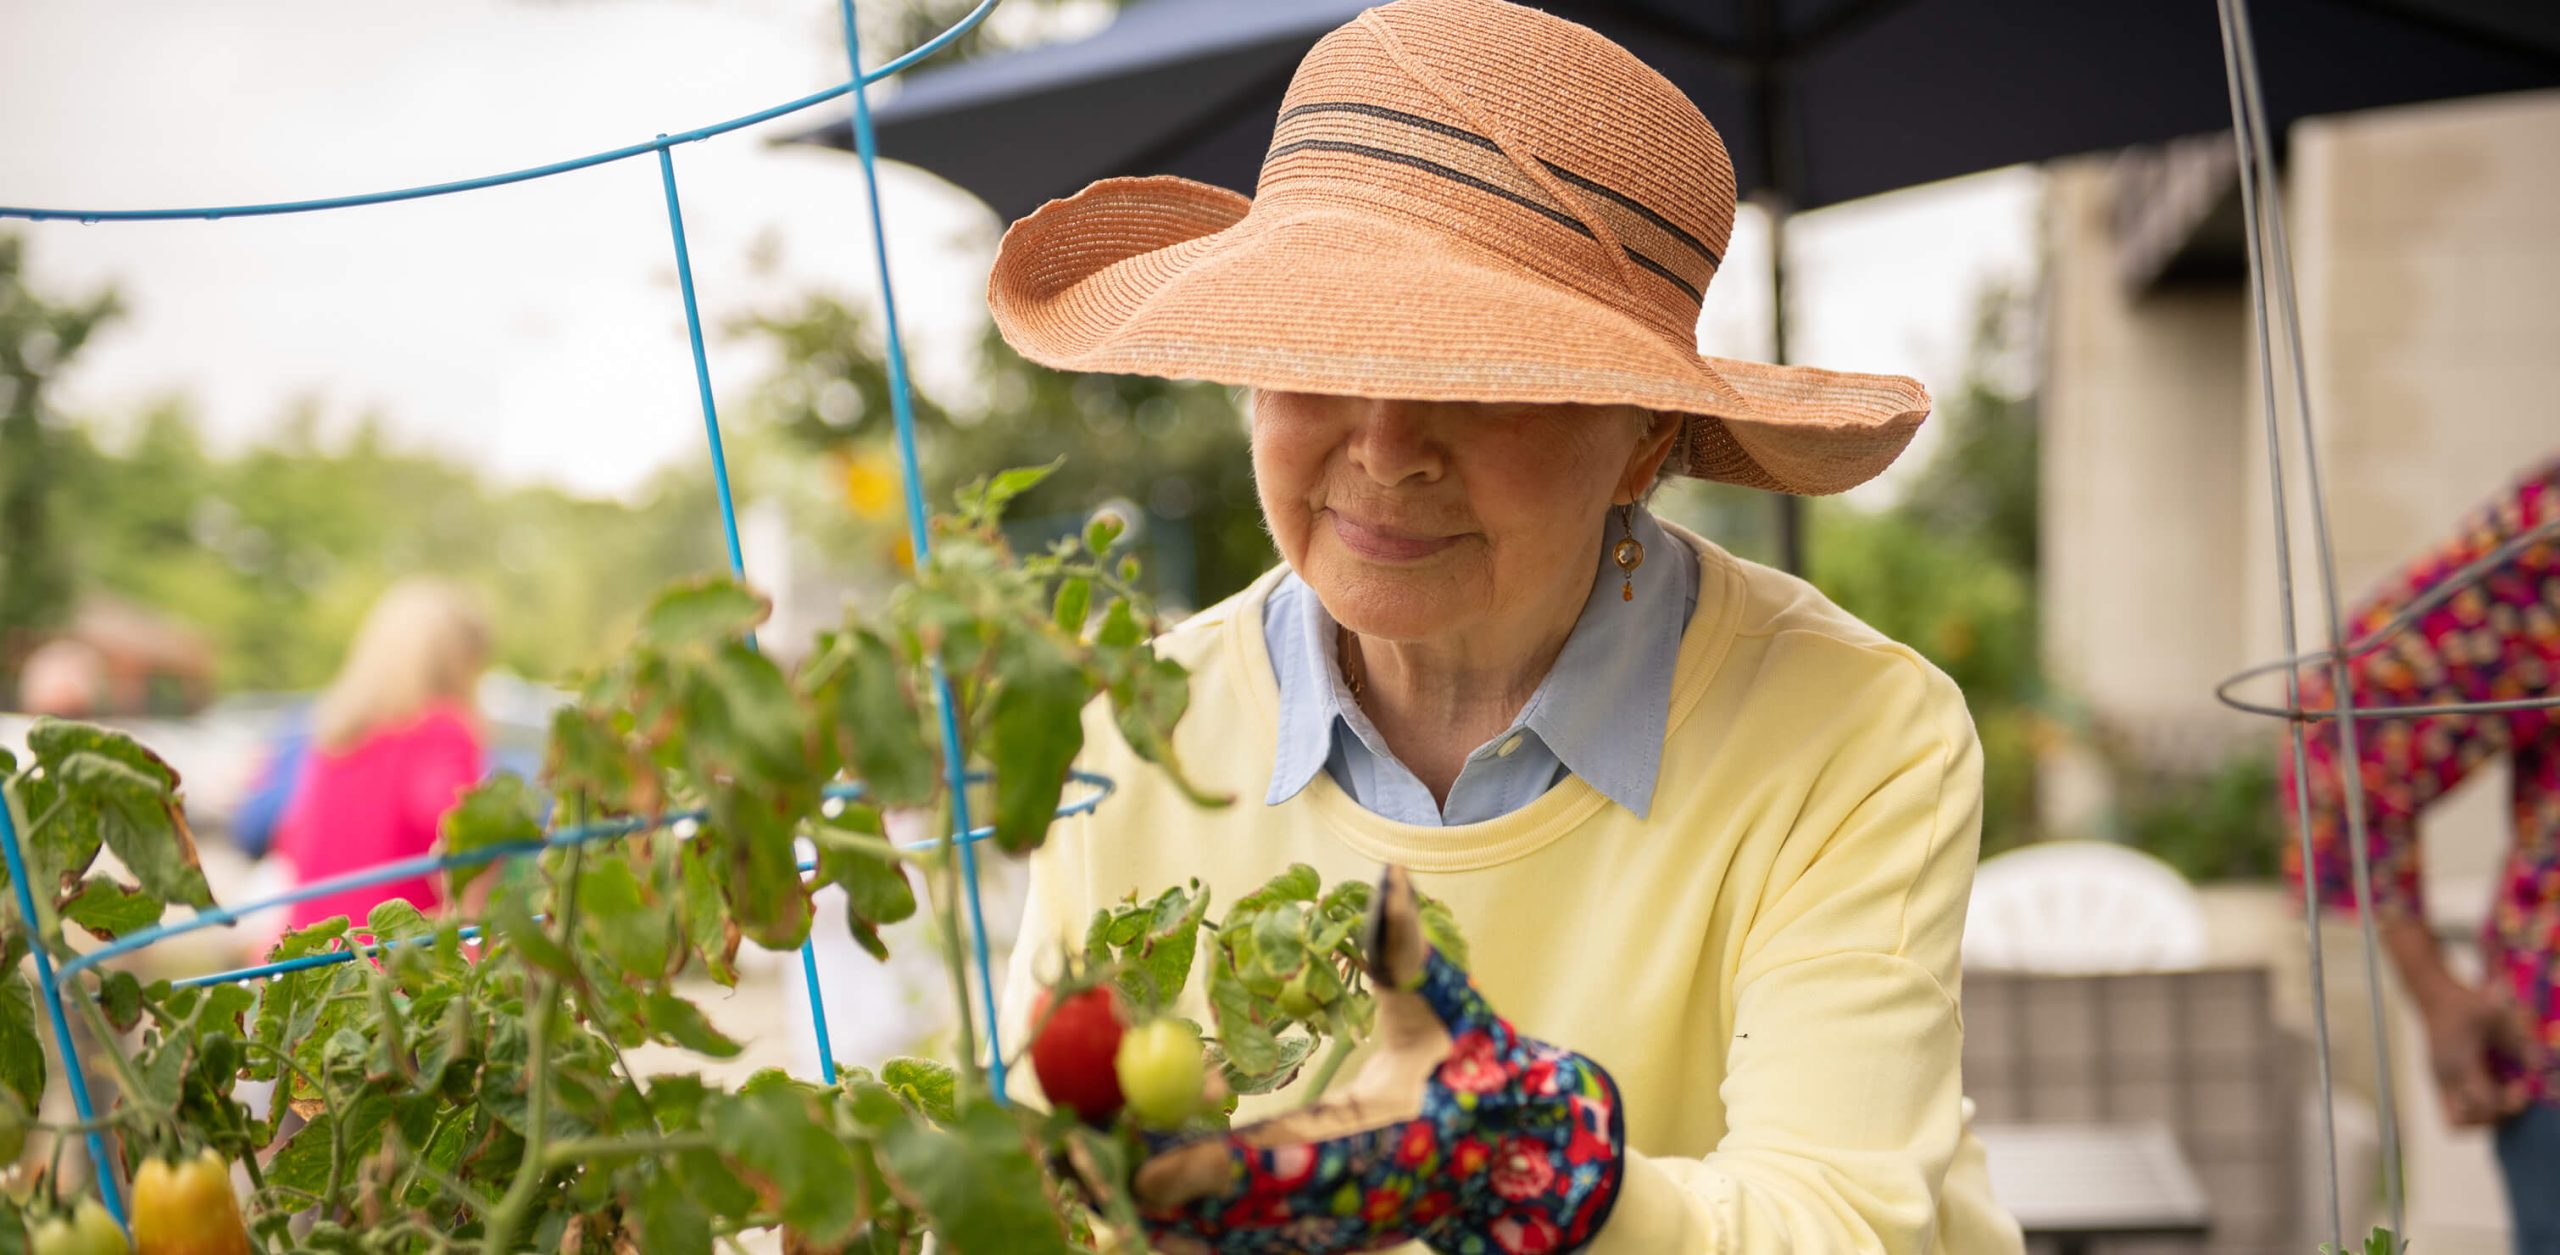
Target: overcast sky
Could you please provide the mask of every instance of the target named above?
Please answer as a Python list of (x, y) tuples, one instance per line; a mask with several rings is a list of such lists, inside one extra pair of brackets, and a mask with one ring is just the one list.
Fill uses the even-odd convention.
[[(75, 414), (125, 415), (159, 394), (187, 394), (226, 446), (268, 432), (296, 399), (316, 399), (340, 420), (371, 409), (403, 440), (450, 451), (512, 479), (541, 479), (588, 492), (623, 492), (703, 439), (658, 169), (645, 157), (504, 189), (319, 214), (213, 222), (0, 224), (27, 237), (36, 281), (60, 298), (114, 282), (133, 313), (86, 352), (55, 401)], [(162, 0), (0, 0), (0, 205), (110, 209), (306, 199), (464, 178), (605, 150), (753, 111), (843, 80), (844, 65), (825, 0), (448, 0), (402, 7), (279, 0), (220, 6)], [(1943, 395), (1954, 383), (1977, 289), (2029, 274), (2035, 241), (2036, 177), (2012, 169), (1801, 216), (1791, 228), (1794, 357), (1830, 367), (1915, 373)], [(872, 298), (858, 167), (847, 154), (767, 144), (790, 120), (675, 150), (692, 262), (708, 325), (814, 287)], [(892, 169), (883, 182), (901, 310), (929, 386), (976, 337), (996, 221), (971, 198), (915, 170)], [(1766, 241), (1746, 216), (1700, 328), (1707, 352), (1754, 355), (1767, 344)], [(748, 345), (712, 340), (713, 380), (725, 400), (762, 370)]]

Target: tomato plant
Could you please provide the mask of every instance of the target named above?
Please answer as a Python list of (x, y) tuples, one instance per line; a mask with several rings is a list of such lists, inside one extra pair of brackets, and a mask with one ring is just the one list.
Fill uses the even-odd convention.
[[(86, 965), (60, 984), (92, 1040), (110, 1092), (92, 1126), (32, 1125), (53, 1161), (93, 1130), (130, 1190), (143, 1250), (706, 1252), (747, 1232), (780, 1229), (793, 1250), (912, 1252), (926, 1233), (957, 1255), (1028, 1255), (1096, 1249), (1135, 1215), (1111, 1189), (1132, 1162), (1128, 1130), (989, 1101), (960, 956), (960, 870), (948, 839), (920, 851), (887, 840), (887, 813), (921, 811), (950, 832), (957, 776), (996, 850), (1023, 853), (1042, 843), (1083, 740), (1082, 711), (1101, 700), (1129, 744), (1188, 791), (1171, 740), (1188, 698), (1187, 676), (1149, 647), (1153, 627), (1106, 521), (1037, 555), (1015, 555), (998, 526), (1004, 504), (1046, 471), (1005, 472), (965, 489), (914, 580), (850, 614), (787, 670), (749, 641), (768, 604), (737, 583), (705, 580), (661, 595), (626, 650), (582, 680), (554, 721), (539, 784), (503, 776), (469, 791), (442, 824), (450, 891), (437, 917), (398, 901), (287, 933), (269, 958), (300, 966), (251, 982), (185, 986)], [(44, 721), (29, 734), (26, 763), (0, 751), (0, 792), (25, 853), (34, 929), (0, 892), (0, 1133), (38, 1105), (48, 1070), (28, 972), (29, 934), (55, 959), (162, 922), (172, 904), (211, 910), (174, 770), (131, 738), (89, 725)], [(1322, 888), (1303, 866), (1246, 896), (1213, 925), (1197, 882), (1097, 914), (1075, 965), (1150, 1021), (1161, 1021), (1196, 966), (1209, 972), (1210, 1042), (1188, 1039), (1193, 1068), (1214, 1064), (1237, 1093), (1285, 1084), (1329, 1035), (1340, 1053), (1368, 1022), (1352, 936), (1368, 887)], [(939, 933), (959, 1012), (953, 1063), (904, 1058), (844, 1070), (831, 1086), (763, 1071), (731, 1089), (687, 1071), (641, 1074), (628, 1053), (646, 1043), (718, 1059), (740, 1050), (684, 992), (683, 980), (735, 983), (739, 947), (796, 948), (813, 927), (812, 894), (842, 887), (855, 941), (885, 957), (884, 927), (923, 913)], [(27, 1233), (25, 1206), (48, 1237), (79, 1192), (58, 1169), (42, 1175), (37, 1198), (0, 1202), (0, 1250)], [(966, 761), (945, 762), (940, 730), (945, 684)], [(1273, 996), (1294, 979), (1304, 994), (1279, 1013)], [(247, 1177), (242, 1210), (223, 1163)], [(104, 849), (131, 879), (95, 870)]]

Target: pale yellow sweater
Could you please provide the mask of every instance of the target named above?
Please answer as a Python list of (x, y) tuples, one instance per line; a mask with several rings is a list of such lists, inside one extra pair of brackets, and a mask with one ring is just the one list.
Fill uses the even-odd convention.
[[(1957, 954), (1978, 845), (1980, 768), (1977, 741), (1959, 690), (1928, 663), (1839, 610), (1806, 584), (1680, 533), (1700, 557), (1699, 599), (1679, 653), (1659, 786), (1647, 821), (1570, 777), (1521, 811), (1487, 823), (1441, 828), (1404, 825), (1368, 814), (1323, 774), (1287, 804), (1265, 806), (1279, 705), (1260, 612), (1277, 573), (1170, 632), (1158, 647), (1193, 671), (1193, 698), (1177, 742), (1183, 762), (1205, 787), (1237, 797), (1225, 810), (1196, 809), (1129, 752), (1104, 711), (1089, 712), (1084, 765), (1116, 779), (1119, 791), (1092, 816), (1062, 824), (1033, 862), (1030, 901), (1007, 990), (1007, 1041), (1021, 1039), (1033, 962), (1051, 940), (1073, 947), (1096, 907), (1200, 877), (1216, 894), (1211, 914), (1295, 861), (1314, 865), (1329, 884), (1399, 863), (1456, 912), (1472, 950), (1472, 976), (1497, 1010), (1529, 1034), (1595, 1058), (1622, 1086), (1631, 1164), (1613, 1215), (1592, 1250), (1609, 1255), (1925, 1252), (2006, 1255), (2023, 1249), (2015, 1224), (1990, 1202), (1980, 1147), (1962, 1125)], [(1246, 1118), (1295, 1101), (1287, 1090), (1246, 1105)], [(1207, 1023), (1196, 974), (1185, 1013)]]

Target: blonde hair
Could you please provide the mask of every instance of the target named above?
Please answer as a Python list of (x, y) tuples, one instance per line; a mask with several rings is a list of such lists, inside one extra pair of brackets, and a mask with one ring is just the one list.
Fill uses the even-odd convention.
[(335, 678), (317, 702), (313, 718), (315, 744), (329, 751), (347, 751), (377, 730), (409, 722), (440, 700), (473, 709), (473, 690), (489, 659), (491, 640), (487, 622), (475, 599), (457, 586), (433, 579), (410, 579), (389, 588), (373, 605)]

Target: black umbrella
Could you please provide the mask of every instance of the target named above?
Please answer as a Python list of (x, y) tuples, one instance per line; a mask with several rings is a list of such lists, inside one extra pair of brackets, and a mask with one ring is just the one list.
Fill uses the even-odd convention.
[[(1725, 138), (1742, 188), (1783, 224), (1785, 213), (1985, 169), (2228, 129), (2231, 117), (2216, 10), (2206, 0), (1548, 0), (1539, 6), (1591, 25), (1630, 48), (1688, 93)], [(874, 112), (880, 153), (934, 172), (970, 190), (1010, 220), (1101, 177), (1172, 172), (1251, 193), (1287, 79), (1315, 39), (1369, 5), (1361, 0), (1137, 0), (1096, 36), (915, 73)], [(2259, 0), (2254, 6), (2265, 95), (2276, 132), (2301, 117), (2440, 98), (2560, 85), (2560, 5), (2480, 0)], [(797, 138), (851, 149), (850, 124), (839, 120)], [(1782, 542), (1795, 566), (1793, 510), (1786, 511)]]

